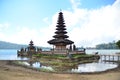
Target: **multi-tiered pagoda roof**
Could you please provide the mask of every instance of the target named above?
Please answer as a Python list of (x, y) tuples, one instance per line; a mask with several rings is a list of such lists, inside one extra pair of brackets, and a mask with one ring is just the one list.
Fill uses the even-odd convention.
[(66, 35), (67, 33), (65, 24), (63, 16), (63, 14), (64, 13), (60, 12), (58, 17), (58, 21), (56, 27), (57, 27), (56, 30), (55, 35), (53, 37), (54, 39), (48, 41), (49, 44), (53, 44), (54, 45), (59, 44), (63, 44), (67, 45), (75, 43), (74, 42), (66, 38), (70, 37)]
[(31, 40), (28, 48), (31, 49), (35, 49), (34, 45), (32, 40)]

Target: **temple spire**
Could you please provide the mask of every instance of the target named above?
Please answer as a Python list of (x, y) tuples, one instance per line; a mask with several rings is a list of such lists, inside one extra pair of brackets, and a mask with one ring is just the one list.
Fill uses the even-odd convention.
[(70, 45), (74, 43), (73, 41), (66, 39), (70, 36), (67, 36), (66, 26), (65, 23), (63, 15), (64, 14), (60, 11), (59, 13), (57, 22), (55, 35), (53, 37), (54, 39), (48, 41), (49, 44), (55, 45), (55, 49), (57, 50), (61, 49), (59, 50), (65, 50), (66, 49), (66, 45)]
[(32, 40), (31, 39), (29, 46), (33, 46), (34, 45)]

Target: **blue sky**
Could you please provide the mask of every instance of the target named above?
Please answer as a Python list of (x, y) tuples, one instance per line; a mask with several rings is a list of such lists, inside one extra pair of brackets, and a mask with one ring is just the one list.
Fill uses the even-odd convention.
[[(0, 14), (1, 19), (0, 21), (3, 22), (1, 21), (5, 22), (6, 20), (10, 22), (13, 22), (17, 24), (23, 25), (27, 25), (31, 23), (32, 25), (32, 23), (36, 23), (38, 26), (38, 23), (41, 23), (43, 26), (44, 24), (42, 24), (42, 20), (44, 17), (52, 17), (52, 15), (59, 11), (61, 9), (67, 9), (70, 5), (69, 1), (65, 0), (66, 1), (62, 0), (61, 0), (57, 2), (57, 0), (1, 0), (0, 4), (1, 6), (0, 5), (1, 11), (1, 16)], [(67, 2), (67, 6), (66, 4)], [(57, 4), (58, 3), (60, 4)]]
[[(115, 37), (117, 33), (111, 34), (108, 33), (107, 35), (103, 35), (102, 29), (104, 28), (97, 27), (93, 27), (100, 23), (100, 20), (102, 19), (95, 20), (97, 18), (93, 18), (96, 17), (96, 16), (100, 18), (99, 15), (102, 15), (104, 19), (104, 17), (107, 13), (106, 11), (108, 10), (108, 14), (109, 16), (107, 16), (106, 19), (110, 20), (111, 20), (114, 18), (116, 21), (117, 16), (118, 15), (114, 16), (115, 14), (119, 14), (119, 8), (118, 4), (120, 4), (120, 0), (0, 0), (0, 40), (5, 41), (23, 44), (28, 44), (31, 39), (35, 42), (36, 45), (43, 46), (48, 46), (50, 45), (46, 42), (50, 39), (52, 39), (53, 34), (54, 36), (54, 31), (57, 20), (58, 14), (61, 8), (62, 12), (63, 11), (68, 33), (70, 37), (74, 41), (76, 45), (81, 46), (94, 46), (95, 44), (107, 42), (119, 39), (119, 37)], [(100, 33), (98, 33), (98, 37), (93, 34), (89, 34), (94, 36), (92, 38), (91, 36), (88, 40), (86, 36), (90, 36), (87, 34), (84, 33), (89, 33), (90, 32), (86, 32), (89, 28), (92, 29), (101, 29)], [(113, 26), (111, 26), (110, 29), (115, 30), (112, 28), (116, 28), (118, 26), (114, 26), (115, 25), (118, 25), (118, 23), (114, 23), (113, 22)], [(107, 18), (112, 15), (110, 15), (109, 12), (110, 9), (113, 10), (114, 14), (113, 12), (112, 17), (110, 17), (110, 19)], [(80, 35), (80, 38), (76, 37), (74, 36), (76, 36), (75, 32)], [(107, 23), (105, 24), (104, 22), (99, 25), (103, 26), (109, 23)], [(93, 19), (97, 22), (93, 24)], [(100, 38), (100, 39), (96, 41), (97, 38)], [(91, 26), (92, 27), (87, 27), (87, 26)], [(92, 15), (96, 14), (95, 15), (95, 16)], [(106, 30), (108, 28), (107, 26)], [(95, 41), (92, 40), (96, 39), (95, 40)], [(118, 8), (118, 13), (117, 11)], [(83, 34), (85, 35), (84, 37)]]
[(80, 6), (81, 8), (94, 9), (102, 7), (102, 6), (111, 5), (116, 1), (114, 0), (81, 0), (81, 5)]
[[(31, 25), (30, 27), (39, 25), (39, 22), (41, 25), (45, 25), (45, 23), (41, 20), (45, 17), (47, 17), (51, 18), (53, 14), (57, 13), (61, 9), (65, 10), (73, 8), (71, 6), (71, 4), (69, 0), (0, 0), (0, 10), (1, 8), (0, 22), (9, 22), (14, 24), (15, 25), (19, 25), (24, 26), (29, 25), (27, 26)], [(86, 8), (90, 9), (99, 8), (99, 7), (111, 4), (115, 1), (113, 0), (81, 0), (81, 5), (78, 7), (82, 8)]]

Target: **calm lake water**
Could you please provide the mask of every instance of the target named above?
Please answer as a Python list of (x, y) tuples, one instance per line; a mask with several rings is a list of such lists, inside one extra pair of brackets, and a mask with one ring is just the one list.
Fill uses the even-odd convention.
[(74, 69), (71, 70), (71, 72), (79, 73), (90, 72), (96, 72), (107, 71), (105, 70), (116, 68), (118, 65), (114, 63), (115, 64), (111, 63), (85, 63), (87, 64), (82, 64), (78, 65), (78, 68)]
[[(92, 62), (94, 63), (89, 63), (77, 65), (79, 66), (77, 68), (73, 68), (69, 70), (65, 71), (67, 72), (72, 73), (83, 73), (92, 72), (96, 72), (107, 71), (105, 70), (116, 68), (118, 65), (114, 63), (102, 63)], [(30, 66), (34, 68), (39, 68), (39, 69), (43, 68), (41, 69), (46, 69), (50, 71), (54, 71), (54, 69), (50, 66), (45, 66), (41, 64), (39, 63), (41, 62), (36, 62), (32, 64), (31, 64), (27, 62), (22, 62), (20, 63), (27, 65), (25, 66)]]
[(95, 54), (93, 53), (98, 52), (98, 54), (114, 54), (120, 52), (120, 50), (119, 49), (113, 50), (115, 49), (109, 49), (105, 50), (107, 49), (103, 50), (92, 49), (90, 50), (86, 50), (86, 53), (89, 54)]
[(0, 60), (27, 60), (27, 58), (23, 58), (17, 57), (17, 50), (0, 50)]
[[(76, 72), (80, 73), (85, 72), (96, 72), (103, 71), (117, 67), (117, 64), (113, 63), (115, 64), (111, 63), (99, 62), (95, 63), (90, 63), (77, 65), (79, 66), (76, 68), (74, 68), (70, 71), (72, 72)], [(17, 57), (17, 50), (0, 50), (0, 60), (26, 60), (29, 58), (23, 58)], [(118, 52), (120, 52), (120, 50), (86, 50), (86, 53), (89, 54), (95, 54), (93, 53), (98, 52), (98, 54), (114, 54)], [(51, 69), (52, 71), (52, 67), (48, 66), (41, 65), (41, 64), (37, 62), (33, 64), (32, 67), (38, 68), (42, 68)], [(29, 66), (31, 65), (28, 63), (24, 63)]]
[[(21, 58), (17, 57), (17, 50), (0, 50), (0, 60), (26, 60), (28, 58)], [(120, 50), (97, 50), (93, 49), (95, 50), (86, 50), (86, 53), (89, 54), (95, 54), (93, 53), (98, 52), (100, 54), (114, 54), (118, 52), (120, 52)]]

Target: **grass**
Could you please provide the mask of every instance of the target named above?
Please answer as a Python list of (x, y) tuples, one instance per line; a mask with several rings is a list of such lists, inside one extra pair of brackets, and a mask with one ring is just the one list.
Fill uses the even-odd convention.
[(94, 56), (90, 54), (72, 54), (72, 57), (75, 58), (84, 58), (87, 57), (85, 58), (92, 57)]
[(72, 63), (73, 64), (77, 62), (78, 64), (79, 62), (82, 63), (86, 62), (84, 63), (89, 62), (96, 60), (95, 58), (99, 57), (98, 56), (87, 54), (71, 54), (71, 55), (70, 59), (67, 55), (56, 54), (50, 55), (42, 54), (38, 54), (33, 56), (38, 58), (36, 59), (39, 59), (40, 62), (52, 65), (66, 65), (64, 64), (70, 65), (67, 63)]
[[(42, 58), (49, 58), (53, 59), (51, 58), (58, 59), (67, 59), (69, 57), (67, 55), (57, 54), (53, 54), (49, 55), (45, 54), (36, 54), (32, 56), (35, 56), (33, 57)], [(82, 58), (85, 57), (83, 58), (88, 57), (93, 57), (93, 55), (87, 54), (71, 54), (71, 58)]]
[(52, 60), (52, 58), (56, 59), (60, 59), (67, 58), (67, 56), (66, 55), (56, 54), (48, 54), (50, 55), (46, 54), (37, 54), (33, 55), (34, 57), (41, 58), (49, 58), (47, 59), (51, 58)]

